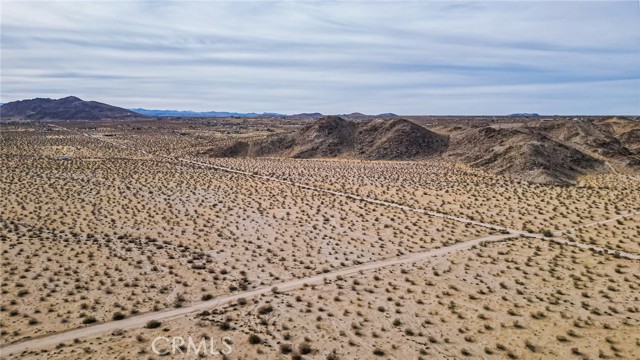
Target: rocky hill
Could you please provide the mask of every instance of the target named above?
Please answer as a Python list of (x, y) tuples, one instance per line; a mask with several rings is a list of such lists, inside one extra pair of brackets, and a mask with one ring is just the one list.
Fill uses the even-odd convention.
[(136, 118), (144, 116), (129, 110), (94, 101), (84, 101), (76, 97), (70, 96), (65, 98), (57, 99), (38, 98), (29, 100), (24, 100), (7, 103), (0, 107), (0, 116), (3, 121), (12, 120), (90, 120)]
[(572, 184), (578, 176), (597, 171), (602, 171), (606, 168), (604, 162), (584, 153), (573, 147), (564, 144), (555, 140), (541, 132), (523, 128), (499, 129), (486, 126), (485, 127), (460, 129), (451, 133), (449, 147), (446, 156), (461, 161), (473, 167), (477, 167), (492, 173), (523, 179), (531, 182), (549, 184)]
[(533, 128), (548, 135), (555, 140), (571, 145), (585, 152), (601, 158), (608, 159), (632, 167), (640, 167), (640, 122), (622, 118), (611, 118), (592, 121), (558, 121), (535, 124)]
[(240, 141), (226, 146), (214, 147), (207, 152), (211, 156), (233, 157), (270, 156), (280, 156), (298, 158), (325, 158), (340, 157), (360, 159), (394, 159), (398, 160), (419, 158), (439, 154), (445, 150), (447, 142), (446, 137), (432, 132), (409, 121), (401, 118), (387, 119), (380, 119), (364, 122), (357, 122), (349, 121), (337, 116), (328, 116), (320, 119), (296, 132), (288, 134), (276, 134), (251, 141)]
[(406, 160), (437, 157), (463, 163), (496, 174), (537, 183), (567, 185), (575, 183), (577, 178), (582, 175), (611, 171), (635, 172), (640, 166), (640, 122), (621, 118), (518, 123), (509, 126), (473, 125), (441, 125), (427, 129), (402, 118), (391, 118), (362, 121), (351, 121), (335, 116), (322, 118), (294, 132), (277, 134), (212, 147), (207, 153), (211, 156), (222, 157), (246, 157), (273, 156), (299, 158), (340, 158), (378, 160)]

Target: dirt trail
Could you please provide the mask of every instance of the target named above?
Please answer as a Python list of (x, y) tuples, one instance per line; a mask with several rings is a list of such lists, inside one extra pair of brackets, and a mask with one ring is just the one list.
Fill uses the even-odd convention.
[(633, 211), (628, 213), (627, 213), (616, 216), (612, 218), (607, 219), (591, 223), (582, 225), (576, 227), (565, 229), (560, 231), (554, 232), (554, 236), (559, 236), (579, 229), (591, 227), (606, 223), (615, 221), (623, 218), (636, 216), (640, 215), (640, 211)]
[(335, 279), (340, 276), (344, 277), (393, 265), (413, 263), (433, 257), (443, 256), (456, 251), (465, 250), (485, 242), (494, 242), (506, 240), (518, 236), (513, 234), (500, 234), (487, 236), (424, 252), (405, 255), (367, 263), (345, 268), (300, 279), (294, 279), (259, 288), (217, 298), (213, 300), (198, 303), (185, 307), (156, 312), (147, 313), (122, 320), (103, 323), (76, 329), (12, 344), (0, 349), (0, 356), (6, 356), (24, 351), (37, 349), (58, 344), (71, 342), (77, 338), (93, 337), (110, 333), (116, 330), (123, 330), (142, 327), (150, 320), (166, 321), (178, 317), (215, 308), (236, 301), (240, 298), (250, 298), (271, 293), (273, 287), (277, 287), (278, 292), (285, 292), (297, 289), (307, 285), (316, 285), (323, 284), (325, 280)]
[(614, 250), (602, 247), (586, 244), (583, 243), (556, 238), (545, 238), (544, 240), (558, 244), (565, 245), (573, 246), (579, 248), (593, 251), (598, 252), (602, 252), (610, 255), (617, 256), (630, 260), (640, 260), (640, 255), (635, 254), (622, 251)]
[(534, 235), (523, 231), (509, 228), (493, 224), (475, 221), (468, 219), (449, 215), (437, 212), (403, 205), (391, 202), (379, 200), (343, 192), (331, 190), (305, 184), (268, 176), (256, 174), (248, 172), (192, 160), (183, 158), (168, 158), (196, 165), (212, 168), (217, 170), (249, 176), (265, 180), (281, 183), (306, 189), (330, 194), (375, 204), (398, 208), (404, 210), (421, 213), (428, 215), (470, 224), (501, 231), (507, 231), (512, 234), (518, 235), (522, 234), (527, 236)]
[[(395, 265), (414, 263), (434, 257), (447, 255), (453, 252), (466, 250), (483, 243), (487, 243), (511, 240), (520, 236), (516, 234), (501, 234), (487, 236), (464, 242), (423, 252), (410, 254), (362, 264), (304, 278), (294, 279), (247, 291), (221, 297), (209, 301), (197, 303), (186, 307), (148, 313), (118, 321), (114, 321), (71, 330), (43, 337), (16, 343), (0, 348), (0, 356), (5, 356), (29, 350), (37, 349), (62, 343), (70, 342), (77, 338), (93, 337), (110, 333), (116, 330), (123, 330), (142, 327), (150, 320), (166, 321), (178, 317), (211, 309), (234, 302), (241, 298), (251, 298), (272, 293), (272, 289), (276, 287), (279, 292), (286, 292), (300, 288), (306, 285), (321, 285), (327, 280), (354, 275), (361, 273)], [(603, 251), (613, 255), (617, 254), (623, 257), (634, 260), (640, 260), (640, 255), (616, 252), (608, 249), (552, 238), (547, 238), (536, 234), (535, 238), (563, 245), (568, 245), (594, 251)]]

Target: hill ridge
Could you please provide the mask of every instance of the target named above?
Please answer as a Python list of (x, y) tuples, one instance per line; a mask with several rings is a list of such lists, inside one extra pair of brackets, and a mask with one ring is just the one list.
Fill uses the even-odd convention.
[[(536, 183), (564, 185), (574, 184), (580, 176), (612, 170), (606, 156), (599, 156), (587, 144), (605, 155), (615, 154), (617, 161), (632, 170), (639, 163), (638, 154), (640, 150), (637, 144), (640, 131), (638, 124), (620, 121), (597, 124), (578, 124), (580, 128), (594, 126), (606, 134), (607, 141), (583, 141), (585, 145), (575, 140), (583, 137), (571, 137), (564, 139), (547, 124), (514, 128), (501, 128), (484, 125), (434, 127), (432, 131), (400, 117), (384, 118), (364, 121), (350, 120), (337, 116), (325, 116), (291, 133), (281, 133), (223, 144), (214, 144), (204, 153), (214, 157), (251, 157), (270, 156), (296, 158), (340, 158), (370, 160), (418, 160), (431, 157), (449, 159), (496, 174)], [(581, 134), (591, 134), (594, 130), (583, 130)], [(603, 144), (610, 144), (608, 148), (602, 149)]]
[(402, 118), (384, 119), (379, 119), (362, 122), (356, 122), (345, 119), (339, 116), (325, 116), (295, 132), (288, 134), (275, 134), (250, 141), (240, 141), (230, 144), (211, 148), (206, 152), (212, 156), (233, 157), (272, 156), (282, 156), (296, 158), (312, 158), (345, 157), (360, 159), (375, 160), (410, 159), (429, 156), (441, 153), (446, 147), (446, 137), (432, 132), (423, 127)]

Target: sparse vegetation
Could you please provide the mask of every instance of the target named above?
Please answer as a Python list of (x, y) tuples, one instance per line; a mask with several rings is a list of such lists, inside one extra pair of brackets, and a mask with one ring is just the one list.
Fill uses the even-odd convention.
[[(234, 348), (239, 358), (306, 358), (347, 359), (355, 357), (434, 358), (441, 356), (515, 358), (541, 357), (635, 358), (639, 341), (631, 335), (638, 329), (640, 279), (636, 262), (620, 256), (625, 253), (640, 254), (640, 217), (635, 215), (590, 226), (583, 226), (625, 214), (640, 203), (636, 180), (624, 174), (585, 175), (579, 186), (544, 186), (518, 182), (446, 161), (391, 162), (262, 158), (212, 158), (203, 153), (213, 141), (230, 142), (232, 137), (199, 122), (188, 123), (194, 136), (176, 136), (188, 122), (145, 123), (134, 131), (124, 122), (88, 130), (81, 124), (69, 124), (77, 133), (29, 125), (3, 125), (2, 171), (3, 205), (0, 210), (2, 276), (0, 318), (3, 345), (99, 322), (118, 321), (144, 313), (184, 307), (236, 293), (237, 301), (184, 318), (157, 321), (114, 335), (108, 343), (82, 339), (27, 356), (74, 358), (109, 353), (108, 345), (123, 351), (126, 358), (149, 357), (149, 339), (177, 330), (207, 336), (223, 334), (239, 344), (245, 339), (256, 346)], [(360, 264), (427, 251), (509, 231), (495, 229), (263, 179), (155, 157), (169, 155), (351, 194), (536, 233), (548, 238), (511, 238), (501, 242), (486, 241), (454, 252), (344, 276), (331, 276), (334, 271)], [(240, 128), (242, 121), (231, 120), (221, 131), (240, 131), (233, 138), (264, 136), (259, 127)], [(305, 287), (279, 292), (280, 282), (316, 276), (327, 277)], [(128, 145), (121, 147), (96, 139), (106, 133), (118, 133), (108, 139)], [(244, 296), (251, 289), (265, 289), (261, 296)], [(58, 161), (61, 151), (75, 160)], [(139, 345), (126, 352), (123, 344)]]

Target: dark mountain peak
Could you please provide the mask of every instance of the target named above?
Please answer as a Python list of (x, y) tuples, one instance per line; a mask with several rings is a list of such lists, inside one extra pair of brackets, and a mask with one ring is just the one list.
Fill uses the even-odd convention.
[(74, 96), (70, 96), (56, 100), (45, 98), (40, 98), (10, 102), (5, 104), (0, 108), (2, 120), (67, 120), (71, 121), (88, 120), (113, 119), (134, 118), (143, 116), (129, 110), (94, 101), (86, 101)]
[(69, 96), (62, 98), (56, 101), (63, 102), (78, 102), (83, 101), (83, 100), (77, 97), (73, 96)]

